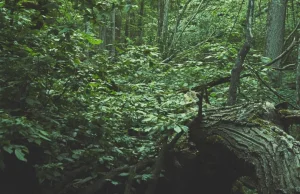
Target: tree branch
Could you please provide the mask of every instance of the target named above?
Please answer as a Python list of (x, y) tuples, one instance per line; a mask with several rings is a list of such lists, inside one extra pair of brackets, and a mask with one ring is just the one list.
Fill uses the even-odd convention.
[(242, 71), (242, 67), (244, 63), (246, 56), (250, 50), (251, 46), (253, 42), (252, 26), (254, 9), (254, 0), (249, 0), (247, 13), (247, 17), (246, 34), (246, 40), (243, 46), (240, 50), (237, 57), (235, 64), (235, 65), (232, 69), (231, 74), (230, 85), (229, 90), (227, 103), (228, 105), (232, 105), (236, 103), (237, 95), (237, 90), (240, 80), (240, 75)]
[(293, 48), (295, 46), (300, 42), (296, 41), (296, 39), (294, 38), (290, 46), (283, 52), (277, 57), (272, 61), (262, 66), (266, 67), (270, 66), (278, 61), (290, 52)]

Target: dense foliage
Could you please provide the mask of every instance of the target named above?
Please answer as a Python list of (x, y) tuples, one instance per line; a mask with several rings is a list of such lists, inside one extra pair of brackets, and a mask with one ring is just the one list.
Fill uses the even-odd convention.
[[(245, 17), (247, 6), (238, 0), (225, 1), (170, 1), (169, 7), (167, 32), (163, 32), (164, 42), (159, 36), (160, 14), (157, 8), (159, 1), (129, 0), (58, 1), (44, 0), (19, 0), (15, 1), (0, 1), (0, 144), (1, 152), (14, 153), (19, 160), (26, 162), (30, 144), (36, 145), (44, 149), (43, 162), (37, 166), (39, 181), (50, 187), (60, 181), (64, 170), (69, 170), (84, 164), (92, 166), (94, 170), (86, 175), (85, 179), (76, 180), (75, 187), (80, 187), (99, 176), (97, 172), (106, 171), (127, 164), (134, 164), (142, 159), (155, 157), (165, 135), (171, 137), (183, 130), (186, 135), (189, 128), (185, 125), (196, 116), (198, 98), (194, 89), (218, 79), (229, 76), (244, 38)], [(295, 105), (295, 91), (288, 87), (290, 82), (295, 82), (295, 72), (284, 72), (284, 84), (276, 91), (284, 98), (279, 98), (262, 83), (268, 83), (267, 71), (274, 71), (269, 67), (261, 67), (271, 60), (264, 56), (267, 1), (256, 1), (257, 11), (253, 32), (256, 42), (246, 60), (243, 74), (249, 74), (242, 78), (238, 93), (238, 102), (267, 100), (276, 103), (286, 100)], [(226, 104), (229, 82), (217, 86), (206, 88), (209, 100), (205, 106), (222, 106)], [(297, 25), (293, 19), (299, 17), (299, 6), (288, 14), (286, 34), (290, 33)], [(135, 176), (136, 181), (146, 181), (151, 177), (149, 169)], [(285, 63), (296, 63), (296, 52), (294, 51), (285, 59)], [(119, 180), (109, 180), (114, 184), (124, 184)], [(0, 168), (5, 167), (0, 156)], [(129, 176), (125, 172), (120, 176)], [(290, 3), (287, 8), (295, 6)], [(170, 62), (164, 60), (171, 57)], [(187, 143), (182, 140), (181, 144)], [(298, 5), (298, 1), (293, 2)]]

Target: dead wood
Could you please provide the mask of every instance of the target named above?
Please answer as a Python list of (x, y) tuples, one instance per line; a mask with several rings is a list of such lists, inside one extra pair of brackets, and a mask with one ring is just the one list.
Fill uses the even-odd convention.
[[(202, 122), (194, 122), (190, 127), (190, 138), (197, 146), (200, 153), (205, 155), (204, 160), (208, 160), (208, 156), (216, 158), (214, 161), (215, 168), (226, 164), (226, 168), (232, 170), (232, 177), (230, 174), (225, 176), (220, 181), (212, 183), (214, 186), (220, 184), (226, 180), (229, 186), (222, 189), (228, 189), (224, 193), (230, 193), (229, 188), (234, 181), (239, 177), (246, 176), (251, 177), (256, 186), (257, 191), (262, 194), (284, 193), (293, 194), (300, 193), (299, 163), (300, 155), (300, 143), (282, 130), (282, 119), (288, 119), (294, 122), (299, 122), (299, 113), (294, 111), (287, 115), (287, 111), (280, 110), (276, 110), (275, 106), (269, 103), (249, 103), (238, 105), (212, 109), (204, 111), (204, 117)], [(218, 174), (218, 177), (212, 178), (214, 180), (223, 175)]]

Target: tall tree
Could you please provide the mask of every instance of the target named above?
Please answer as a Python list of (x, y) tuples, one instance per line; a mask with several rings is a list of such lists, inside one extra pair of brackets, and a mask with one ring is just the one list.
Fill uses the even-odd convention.
[(125, 38), (124, 36), (125, 39), (124, 41), (125, 43), (127, 42), (127, 38), (129, 38), (130, 34), (130, 21), (131, 13), (130, 15), (131, 7), (131, 0), (127, 0), (126, 2), (126, 6), (125, 13), (126, 11), (125, 15), (126, 13), (125, 20), (124, 34)]
[(144, 14), (145, 0), (140, 0), (139, 8), (139, 12), (138, 27), (138, 38), (137, 42), (140, 46), (143, 42), (143, 20)]
[[(286, 14), (287, 0), (272, 0), (269, 5), (269, 8), (267, 24), (266, 45), (265, 55), (273, 60), (274, 59), (282, 53), (283, 49), (284, 42), (285, 22)], [(279, 87), (281, 84), (282, 76), (280, 72), (269, 72), (269, 77), (272, 83), (273, 87)], [(280, 60), (273, 64), (274, 67), (279, 67), (281, 62)]]
[(168, 17), (169, 10), (170, 0), (165, 0), (164, 3), (164, 7), (163, 20), (162, 33), (162, 37), (161, 46), (163, 57), (166, 57), (166, 51), (165, 53), (166, 49), (168, 36), (168, 24), (169, 26), (168, 22), (169, 18)]
[(115, 48), (116, 34), (116, 8), (114, 4), (113, 3), (112, 12), (112, 45), (111, 54), (114, 59), (116, 52)]
[(159, 45), (161, 45), (162, 38), (161, 40), (161, 38), (163, 26), (164, 12), (164, 0), (158, 0), (158, 6), (157, 4), (158, 13), (158, 17), (157, 21), (158, 21), (157, 27), (158, 25), (157, 32), (157, 40)]
[(296, 80), (296, 87), (297, 99), (297, 103), (299, 107), (300, 103), (300, 43), (298, 46), (298, 50), (297, 65)]
[(104, 50), (106, 48), (107, 42), (107, 28), (106, 23), (106, 19), (104, 16), (103, 22), (99, 27), (99, 34), (100, 34), (99, 36), (102, 41), (103, 41), (101, 45), (100, 43), (100, 49)]

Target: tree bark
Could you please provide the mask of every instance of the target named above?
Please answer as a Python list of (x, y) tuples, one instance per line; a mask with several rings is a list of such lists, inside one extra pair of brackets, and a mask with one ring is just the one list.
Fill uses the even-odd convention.
[[(279, 55), (280, 55), (283, 49), (284, 40), (285, 24), (285, 23), (287, 0), (272, 0), (270, 3), (269, 8), (267, 26), (266, 47), (266, 56), (273, 60), (274, 59)], [(273, 87), (280, 87), (282, 78), (281, 74), (283, 74), (280, 72), (269, 72), (269, 77), (271, 81)], [(280, 67), (280, 61), (279, 61), (272, 65), (277, 68)]]
[(164, 10), (164, 0), (158, 0), (158, 8), (157, 6), (158, 12), (158, 20), (157, 37), (158, 37), (157, 41), (158, 45), (162, 45), (161, 44), (162, 39), (161, 38), (163, 26)]
[(116, 43), (121, 43), (122, 41), (121, 33), (122, 31), (122, 15), (120, 11), (121, 10), (116, 10), (116, 11), (115, 15), (116, 14), (115, 18), (116, 16), (115, 20), (116, 26), (115, 25), (116, 31), (116, 35), (115, 33), (116, 38), (115, 39)]
[(139, 12), (138, 27), (138, 39), (137, 41), (138, 45), (144, 44), (143, 43), (143, 22), (144, 12), (145, 0), (140, 0), (140, 8)]
[[(223, 181), (226, 181), (228, 186), (222, 185), (223, 193), (230, 193), (231, 186), (234, 181), (240, 177), (247, 176), (251, 178), (259, 194), (273, 194), (282, 193), (295, 194), (300, 192), (299, 165), (300, 151), (300, 143), (281, 129), (283, 126), (282, 121), (299, 122), (300, 111), (293, 111), (292, 118), (286, 114), (286, 111), (275, 109), (274, 105), (267, 103), (259, 104), (249, 103), (228, 107), (211, 109), (205, 111), (205, 115), (202, 122), (198, 122), (196, 118), (190, 125), (190, 138), (196, 145), (199, 151), (202, 155), (206, 153), (202, 160), (208, 161), (213, 164), (213, 169), (220, 169), (214, 174), (210, 172), (210, 179), (215, 182), (213, 184), (219, 186), (219, 182), (215, 183), (220, 180), (220, 188)], [(223, 175), (217, 172), (222, 170), (226, 170), (227, 174)], [(285, 114), (281, 116), (281, 112)]]
[(103, 41), (101, 45), (100, 43), (100, 48), (101, 50), (105, 50), (107, 45), (107, 35), (106, 37), (107, 32), (107, 28), (105, 22), (106, 22), (106, 18), (104, 18), (104, 21), (102, 25), (101, 24), (99, 28), (100, 34), (100, 39)]
[(244, 44), (239, 52), (234, 66), (231, 72), (231, 78), (230, 82), (229, 93), (227, 103), (228, 105), (232, 105), (236, 103), (237, 97), (237, 90), (239, 85), (240, 79), (240, 75), (242, 71), (243, 64), (246, 57), (246, 56), (250, 50), (251, 45), (253, 41), (252, 28), (253, 17), (254, 9), (254, 0), (249, 0), (248, 6), (247, 17), (247, 23), (245, 31), (246, 31), (246, 40)]
[(111, 15), (112, 13), (112, 43), (111, 54), (112, 58), (114, 58), (116, 54), (115, 45), (116, 41), (115, 43), (116, 39), (116, 8), (114, 4), (112, 10), (112, 11)]
[(298, 46), (298, 52), (297, 65), (296, 80), (296, 85), (297, 101), (298, 107), (300, 104), (300, 43)]
[(163, 54), (163, 58), (165, 58), (166, 52), (167, 43), (168, 35), (168, 31), (169, 23), (168, 25), (169, 16), (168, 18), (169, 8), (170, 0), (165, 0), (164, 5), (163, 21), (162, 32), (162, 36), (161, 49), (162, 52), (161, 53)]
[(134, 166), (135, 167), (131, 167), (129, 171), (129, 175), (128, 180), (126, 184), (124, 194), (130, 194), (132, 193), (131, 189), (132, 191), (132, 186), (134, 177), (136, 173), (136, 167)]

